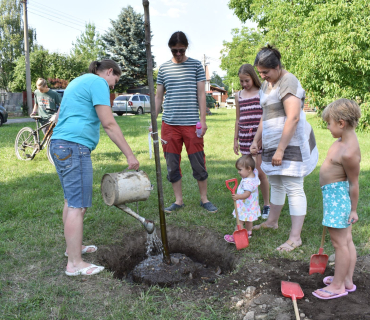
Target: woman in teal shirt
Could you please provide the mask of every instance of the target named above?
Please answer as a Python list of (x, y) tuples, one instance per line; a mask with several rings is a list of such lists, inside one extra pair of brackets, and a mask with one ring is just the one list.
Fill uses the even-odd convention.
[(99, 141), (100, 123), (110, 138), (118, 147), (127, 158), (129, 169), (139, 169), (139, 163), (125, 139), (112, 114), (110, 105), (109, 88), (113, 89), (122, 74), (118, 64), (111, 60), (104, 60), (100, 62), (95, 61), (90, 64), (89, 73), (76, 78), (70, 83), (65, 91), (61, 106), (58, 112), (58, 121), (51, 139), (51, 152), (64, 192), (64, 204), (63, 215), (64, 231), (67, 247), (66, 256), (68, 256), (68, 261), (65, 273), (70, 276), (98, 274), (104, 267), (91, 264), (82, 260), (81, 254), (96, 252), (97, 246), (87, 246), (82, 245), (83, 227), (83, 217), (87, 208), (92, 206), (92, 190), (93, 174), (90, 154), (95, 148)]

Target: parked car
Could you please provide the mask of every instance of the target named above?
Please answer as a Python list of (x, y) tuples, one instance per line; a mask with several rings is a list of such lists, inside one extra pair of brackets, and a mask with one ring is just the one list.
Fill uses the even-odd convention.
[(5, 108), (1, 105), (0, 106), (0, 126), (4, 123), (6, 123), (8, 118), (8, 114)]
[(235, 97), (233, 96), (231, 96), (227, 98), (226, 101), (226, 107), (235, 107)]
[(61, 97), (62, 99), (64, 94), (65, 89), (50, 89), (57, 92)]
[(118, 95), (113, 102), (112, 111), (116, 113), (119, 117), (125, 113), (142, 114), (146, 112), (150, 112), (150, 96), (143, 94), (126, 94), (124, 95)]
[(208, 108), (215, 108), (219, 106), (219, 104), (216, 100), (212, 95), (206, 95), (206, 104)]

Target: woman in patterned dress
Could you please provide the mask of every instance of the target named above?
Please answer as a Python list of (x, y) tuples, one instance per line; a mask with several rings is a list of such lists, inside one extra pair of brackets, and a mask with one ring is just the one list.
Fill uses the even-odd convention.
[(310, 125), (306, 120), (303, 110), (305, 96), (305, 92), (297, 78), (286, 70), (282, 68), (280, 51), (269, 45), (260, 50), (256, 57), (254, 64), (263, 80), (259, 93), (260, 97), (260, 102), (263, 112), (260, 124), (250, 148), (251, 154), (256, 154), (260, 149), (258, 142), (262, 139), (262, 162), (261, 167), (268, 177), (271, 188), (271, 210), (267, 221), (252, 228), (256, 230), (263, 228), (278, 229), (278, 220), (287, 195), (288, 197), (292, 226), (288, 240), (276, 249), (280, 251), (291, 251), (302, 244), (301, 233), (307, 209), (307, 201), (303, 186), (304, 178), (315, 169), (318, 159), (318, 150), (316, 145), (314, 133)]

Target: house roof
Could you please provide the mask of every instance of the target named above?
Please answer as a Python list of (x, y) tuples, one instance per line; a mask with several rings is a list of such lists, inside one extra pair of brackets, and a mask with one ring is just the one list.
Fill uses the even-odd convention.
[(222, 87), (216, 86), (211, 84), (210, 87), (211, 91), (215, 91), (225, 93), (227, 93), (227, 90), (220, 88)]

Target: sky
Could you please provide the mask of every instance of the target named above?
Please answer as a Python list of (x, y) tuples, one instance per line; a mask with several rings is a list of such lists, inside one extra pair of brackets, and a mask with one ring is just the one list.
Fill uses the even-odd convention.
[[(153, 53), (157, 67), (171, 58), (171, 53), (167, 45), (169, 39), (173, 32), (182, 31), (188, 36), (189, 46), (186, 55), (195, 59), (203, 60), (205, 54), (209, 65), (210, 75), (215, 71), (222, 77), (227, 73), (219, 68), (221, 56), (220, 52), (223, 47), (223, 41), (232, 41), (231, 29), (244, 27), (255, 27), (252, 23), (242, 24), (239, 20), (227, 6), (229, 0), (149, 0), (151, 30), (153, 37), (151, 41)], [(104, 34), (111, 26), (110, 20), (117, 20), (119, 14), (123, 8), (131, 5), (137, 13), (145, 14), (141, 0), (130, 1), (126, 0), (65, 0), (61, 1), (51, 0), (28, 0), (28, 26), (36, 29), (37, 43), (52, 52), (69, 53), (76, 38), (84, 32), (86, 23), (90, 22), (95, 24), (99, 33)]]

